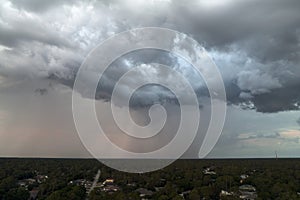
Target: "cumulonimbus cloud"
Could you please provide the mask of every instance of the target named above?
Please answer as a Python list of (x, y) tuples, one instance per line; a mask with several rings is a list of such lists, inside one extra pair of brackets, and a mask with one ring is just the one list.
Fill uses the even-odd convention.
[[(220, 69), (225, 83), (228, 103), (240, 105), (244, 108), (255, 109), (260, 112), (274, 112), (290, 110), (298, 110), (300, 106), (300, 69), (299, 65), (300, 57), (300, 17), (299, 13), (300, 3), (296, 0), (282, 1), (278, 0), (254, 1), (229, 1), (225, 4), (204, 5), (199, 1), (191, 1), (187, 4), (179, 1), (155, 1), (151, 3), (144, 1), (133, 4), (128, 1), (113, 1), (109, 2), (93, 1), (88, 2), (78, 1), (60, 1), (38, 2), (34, 0), (24, 3), (18, 0), (11, 0), (0, 5), (0, 76), (8, 80), (17, 80), (31, 78), (38, 78), (54, 80), (72, 88), (77, 70), (84, 58), (91, 49), (111, 35), (133, 28), (147, 26), (157, 26), (174, 29), (190, 35), (205, 47)], [(165, 62), (184, 74), (190, 81), (197, 92), (200, 100), (202, 96), (208, 96), (207, 91), (202, 79), (194, 74), (189, 66), (166, 54), (161, 55), (161, 52), (151, 53), (136, 52), (116, 62), (104, 80), (100, 84), (95, 98), (106, 101), (110, 100), (111, 91), (116, 79), (129, 64), (136, 65), (142, 63)], [(147, 106), (155, 101), (172, 100), (172, 95), (164, 88), (149, 87), (137, 94), (134, 103), (138, 106)], [(87, 83), (92, 78), (87, 76)], [(152, 74), (144, 74), (146, 78)]]

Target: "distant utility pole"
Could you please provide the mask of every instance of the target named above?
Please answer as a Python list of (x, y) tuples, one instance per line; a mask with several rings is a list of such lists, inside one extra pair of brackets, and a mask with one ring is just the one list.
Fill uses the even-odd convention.
[(276, 150), (275, 152), (275, 157), (277, 161), (278, 159), (278, 155)]

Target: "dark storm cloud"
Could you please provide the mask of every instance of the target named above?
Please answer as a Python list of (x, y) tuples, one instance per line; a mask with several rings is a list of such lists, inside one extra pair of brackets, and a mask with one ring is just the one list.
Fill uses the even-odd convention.
[[(247, 51), (248, 55), (258, 58), (263, 61), (278, 60), (286, 58), (292, 59), (295, 54), (299, 53), (299, 36), (300, 16), (298, 13), (300, 6), (299, 1), (295, 0), (281, 1), (280, 0), (252, 1), (247, 0), (245, 1), (234, 1), (229, 6), (216, 9), (207, 10), (199, 8), (199, 6), (192, 4), (200, 4), (195, 1), (188, 5), (176, 0), (173, 15), (168, 21), (182, 31), (192, 35), (207, 48), (216, 48), (228, 51), (229, 46), (233, 44), (241, 44), (240, 48)], [(175, 14), (180, 12), (180, 16)]]
[[(150, 68), (156, 64), (160, 64), (171, 67), (190, 79), (190, 83), (195, 90), (199, 99), (199, 103), (201, 103), (200, 98), (204, 96), (210, 96), (202, 78), (192, 67), (191, 65), (181, 58), (162, 50), (148, 49), (144, 50), (134, 51), (122, 56), (114, 61), (104, 73), (99, 82), (95, 96), (96, 100), (110, 101), (113, 90), (118, 80), (129, 70), (137, 66), (143, 69), (139, 70), (139, 72)], [(151, 106), (156, 103), (164, 104), (169, 103), (178, 104), (178, 100), (173, 92), (166, 88), (155, 84), (147, 85), (138, 89), (133, 95), (130, 102), (131, 107), (138, 108)], [(70, 87), (73, 87), (75, 76), (76, 78), (76, 70), (67, 78), (56, 73), (52, 73), (48, 78), (51, 80), (55, 80)], [(145, 78), (143, 73), (139, 73), (139, 76), (134, 78), (139, 78), (143, 79)], [(161, 72), (155, 77), (165, 78)], [(149, 76), (154, 76), (155, 72), (146, 74)], [(179, 80), (174, 80), (174, 84), (178, 84)], [(93, 97), (89, 97), (82, 94), (84, 97), (91, 98), (95, 98)], [(181, 65), (177, 65), (180, 61)], [(191, 80), (198, 80), (194, 82)]]
[[(17, 73), (21, 70), (31, 70), (30, 74), (36, 74), (45, 78), (53, 79), (69, 87), (73, 86), (75, 75), (82, 60), (90, 49), (110, 35), (135, 27), (156, 26), (171, 28), (185, 33), (193, 37), (206, 48), (220, 69), (224, 79), (227, 93), (228, 103), (240, 105), (244, 108), (255, 109), (259, 112), (274, 112), (299, 109), (300, 101), (300, 17), (299, 13), (300, 5), (299, 0), (231, 1), (219, 5), (205, 1), (192, 1), (188, 3), (180, 1), (163, 2), (159, 1), (151, 3), (143, 2), (134, 4), (129, 1), (106, 1), (88, 2), (74, 1), (70, 2), (52, 1), (47, 2), (34, 0), (27, 1), (11, 0), (11, 5), (3, 4), (0, 16), (0, 44), (14, 49), (8, 53), (2, 50), (1, 55), (18, 53), (18, 63), (9, 60), (0, 66), (0, 75)], [(98, 88), (96, 98), (108, 101), (117, 78), (125, 71), (119, 67), (115, 67), (105, 78)], [(158, 97), (173, 100), (170, 95), (162, 89), (148, 89), (136, 95), (136, 105), (141, 105), (153, 97), (154, 103)], [(31, 67), (23, 67), (22, 57), (27, 58), (28, 54), (21, 54), (29, 49), (33, 55), (46, 55), (39, 59), (35, 58), (26, 63), (34, 63), (38, 65), (45, 65), (42, 74), (33, 72)], [(203, 80), (189, 75), (193, 75), (193, 70), (185, 70), (185, 75), (188, 77), (199, 97), (208, 96), (206, 88), (203, 84), (197, 84)], [(138, 59), (142, 62), (160, 61), (164, 60), (159, 54), (145, 55), (138, 54), (131, 59)], [(36, 43), (48, 46), (42, 54)], [(13, 71), (5, 65), (12, 65), (17, 69)], [(182, 66), (177, 69), (183, 71), (188, 66)], [(175, 64), (170, 59), (166, 65)], [(54, 66), (48, 68), (50, 64)]]
[[(261, 2), (253, 1), (240, 1), (230, 7), (197, 18), (195, 12), (182, 12), (188, 16), (188, 22), (183, 29), (195, 36), (199, 42), (204, 44), (207, 49), (213, 49), (230, 54), (236, 52), (243, 52), (244, 54), (236, 64), (233, 59), (231, 65), (240, 65), (236, 68), (228, 67), (228, 70), (237, 69), (237, 71), (231, 71), (236, 76), (226, 81), (228, 101), (231, 103), (241, 104), (251, 102), (256, 110), (260, 112), (274, 112), (299, 109), (300, 96), (298, 91), (300, 91), (300, 73), (299, 69), (300, 47), (299, 43), (300, 39), (299, 35), (300, 31), (300, 16), (298, 12), (300, 5), (298, 1), (265, 1)], [(218, 64), (220, 68), (227, 64), (221, 61)]]
[(300, 84), (298, 84), (293, 87), (291, 86), (274, 90), (269, 93), (267, 93), (255, 96), (253, 100), (253, 102), (258, 112), (276, 112), (280, 111), (297, 110), (300, 108), (300, 96), (299, 94)]
[[(300, 73), (299, 69), (300, 53), (300, 16), (298, 12), (300, 5), (299, 1), (238, 1), (227, 7), (221, 9), (198, 12), (196, 5), (192, 6), (188, 6), (178, 3), (174, 10), (180, 11), (181, 15), (175, 16), (174, 21), (179, 21), (180, 26), (176, 26), (182, 31), (190, 34), (195, 38), (209, 50), (210, 49), (229, 54), (244, 52), (237, 63), (234, 59), (226, 58), (217, 63), (225, 75), (228, 75), (227, 69), (234, 75), (228, 80), (224, 76), (228, 100), (230, 103), (241, 104), (250, 103), (248, 108), (254, 108), (260, 112), (275, 112), (289, 110), (298, 110), (300, 99)], [(228, 67), (226, 61), (233, 65)], [(238, 65), (235, 68), (231, 66)]]

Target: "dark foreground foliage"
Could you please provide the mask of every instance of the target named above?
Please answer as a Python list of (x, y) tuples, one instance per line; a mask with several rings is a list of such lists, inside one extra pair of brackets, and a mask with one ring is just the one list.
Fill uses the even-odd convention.
[[(102, 172), (99, 181), (99, 185), (108, 178), (114, 179), (114, 185), (119, 188), (117, 191), (105, 192), (100, 186), (92, 191), (89, 196), (89, 200), (106, 199), (140, 199), (144, 198), (161, 200), (168, 199), (239, 199), (239, 187), (242, 185), (253, 185), (256, 189), (257, 195), (257, 199), (300, 199), (300, 159), (250, 159), (244, 160), (240, 159), (228, 160), (180, 160), (161, 170), (154, 172), (143, 174), (132, 174), (116, 171), (105, 166), (95, 160), (89, 159), (7, 159), (0, 159), (0, 200), (27, 200), (35, 190), (39, 200), (70, 200), (81, 200), (87, 197), (86, 189), (84, 184), (73, 184), (77, 180), (83, 180), (88, 182), (92, 182), (99, 168)], [(152, 192), (148, 196), (142, 196), (139, 192), (142, 188)], [(233, 193), (227, 196), (219, 196), (222, 190)], [(241, 178), (241, 175), (247, 175), (247, 178)]]

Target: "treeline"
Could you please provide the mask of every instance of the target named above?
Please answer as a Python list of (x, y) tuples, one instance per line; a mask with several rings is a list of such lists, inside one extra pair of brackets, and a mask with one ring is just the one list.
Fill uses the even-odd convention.
[[(141, 199), (136, 191), (139, 188), (145, 188), (154, 192), (150, 199), (157, 199), (161, 200), (168, 199), (182, 199), (183, 194), (186, 199), (198, 200), (199, 199), (220, 199), (220, 194), (222, 190), (235, 194), (231, 196), (223, 196), (222, 199), (239, 199), (239, 187), (242, 185), (251, 185), (255, 187), (258, 196), (257, 199), (262, 200), (274, 199), (283, 200), (300, 199), (300, 159), (237, 159), (229, 160), (179, 160), (164, 169), (154, 172), (143, 174), (133, 174), (125, 173), (105, 167), (102, 168), (102, 180), (113, 177), (116, 183), (123, 190), (110, 194), (95, 191), (92, 196), (92, 200), (109, 198), (116, 199)], [(212, 169), (217, 174), (205, 174), (203, 171), (208, 168)], [(241, 175), (247, 175), (248, 177), (242, 180)]]
[[(95, 174), (101, 165), (98, 161), (89, 159), (85, 160), (69, 159), (0, 159), (0, 200), (27, 200), (29, 197), (29, 192), (34, 189), (39, 191), (38, 196), (38, 200), (51, 199), (85, 199), (85, 188), (80, 186), (70, 186), (69, 182), (73, 180), (80, 179), (93, 180)], [(33, 179), (39, 175), (48, 176), (47, 180), (37, 184), (37, 182), (30, 184), (26, 187), (22, 187), (17, 183), (21, 180), (26, 179)]]
[[(85, 199), (86, 195), (86, 190), (83, 186), (79, 185), (70, 184), (70, 181), (81, 179), (92, 181), (98, 169), (101, 169), (101, 176), (99, 182), (102, 182), (108, 178), (114, 179), (114, 184), (118, 186), (120, 190), (108, 193), (97, 189), (92, 192), (90, 196), (90, 200), (106, 199), (141, 199), (138, 189), (142, 188), (154, 192), (149, 199), (157, 199), (161, 200), (174, 199), (182, 199), (182, 195), (187, 199), (220, 199), (220, 193), (223, 189), (236, 195), (222, 197), (222, 199), (238, 199), (239, 187), (244, 184), (253, 185), (256, 189), (258, 198), (263, 200), (272, 199), (284, 200), (293, 199), (300, 199), (300, 160), (296, 159), (263, 159), (233, 160), (179, 160), (167, 167), (158, 171), (144, 174), (133, 174), (121, 172), (107, 167), (95, 160), (53, 159), (0, 159), (0, 200), (27, 200), (29, 197), (29, 192), (34, 189), (38, 190), (38, 199), (45, 200)], [(21, 187), (18, 183), (20, 180), (33, 178), (38, 175), (47, 175), (48, 179), (44, 182), (31, 184), (27, 188)], [(204, 170), (209, 169), (215, 173), (205, 174)], [(241, 175), (247, 175), (248, 177), (242, 180)]]

